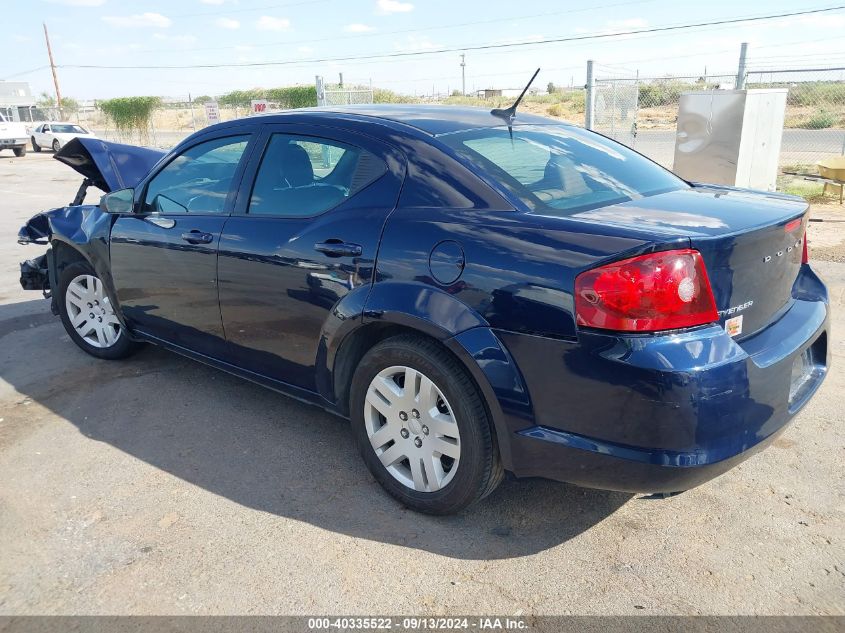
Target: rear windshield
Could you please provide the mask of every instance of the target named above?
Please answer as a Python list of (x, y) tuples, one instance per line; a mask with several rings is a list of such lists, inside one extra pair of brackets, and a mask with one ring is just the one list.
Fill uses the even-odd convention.
[(506, 127), (477, 129), (443, 135), (438, 138), (492, 179), (502, 184), (537, 212), (559, 215), (565, 215), (688, 187), (685, 182), (666, 170), (622, 145), (576, 127), (550, 125), (546, 126), (514, 126), (512, 139)]

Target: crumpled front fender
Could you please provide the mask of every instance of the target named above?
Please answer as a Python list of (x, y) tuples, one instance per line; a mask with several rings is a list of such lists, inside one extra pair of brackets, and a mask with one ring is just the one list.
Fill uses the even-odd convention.
[[(56, 250), (59, 244), (63, 244), (72, 249), (90, 264), (104, 284), (106, 292), (114, 306), (119, 306), (110, 269), (109, 242), (111, 227), (116, 216), (105, 213), (96, 205), (80, 205), (63, 207), (39, 213), (28, 221), (18, 232), (18, 242), (22, 244), (40, 244), (53, 246), (53, 257), (47, 257), (50, 288), (55, 290), (61, 271), (55, 267), (61, 266), (62, 258)], [(116, 310), (119, 319), (123, 319), (120, 311)]]
[(34, 216), (18, 231), (18, 243), (23, 244), (33, 243), (46, 245), (56, 240), (65, 242), (77, 249), (88, 259), (87, 252), (94, 243), (105, 246), (106, 254), (108, 250), (108, 242), (113, 216), (105, 213), (96, 205), (80, 205), (63, 207), (45, 211)]

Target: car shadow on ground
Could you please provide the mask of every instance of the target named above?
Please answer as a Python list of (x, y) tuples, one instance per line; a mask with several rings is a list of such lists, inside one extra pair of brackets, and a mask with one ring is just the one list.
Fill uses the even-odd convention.
[(630, 494), (588, 490), (544, 480), (506, 480), (491, 496), (454, 517), (428, 517), (405, 509), (385, 493), (369, 474), (353, 445), (347, 422), (323, 411), (150, 345), (128, 360), (112, 362), (93, 359), (75, 347), (43, 301), (44, 309), (30, 316), (7, 318), (7, 306), (0, 307), (0, 377), (15, 389), (77, 427), (87, 437), (108, 444), (163, 471), (248, 508), (302, 521), (334, 532), (463, 559), (499, 559), (529, 555), (560, 545), (605, 519), (631, 498)]

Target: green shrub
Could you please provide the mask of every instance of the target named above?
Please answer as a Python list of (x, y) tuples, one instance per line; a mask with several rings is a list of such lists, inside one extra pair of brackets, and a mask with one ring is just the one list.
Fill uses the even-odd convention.
[(835, 114), (822, 110), (814, 115), (809, 119), (799, 124), (798, 127), (806, 129), (823, 129), (832, 127), (838, 123), (837, 118)]
[(161, 107), (161, 97), (145, 96), (147, 97), (125, 97), (99, 101), (96, 105), (114, 125), (118, 132), (122, 134), (130, 134), (136, 130), (142, 139), (146, 138), (150, 120), (154, 111)]
[(373, 99), (374, 103), (412, 103), (416, 101), (416, 99), (407, 95), (403, 95), (387, 89), (375, 88), (373, 91)]
[(267, 90), (265, 98), (272, 102), (277, 103), (281, 108), (292, 109), (307, 107), (313, 107), (317, 105), (317, 98), (316, 87), (312, 85), (310, 86), (297, 86), (271, 89)]
[(678, 104), (681, 93), (692, 90), (693, 86), (687, 83), (676, 80), (660, 80), (653, 83), (640, 84), (639, 88), (638, 105), (641, 108), (658, 107)]

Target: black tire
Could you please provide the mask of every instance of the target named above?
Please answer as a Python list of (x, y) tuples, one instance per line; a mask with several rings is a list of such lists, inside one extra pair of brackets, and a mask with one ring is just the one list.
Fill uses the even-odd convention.
[(131, 340), (125, 331), (121, 331), (120, 335), (111, 347), (96, 347), (85, 340), (72, 325), (71, 318), (68, 313), (65, 299), (68, 287), (73, 280), (80, 275), (90, 275), (99, 278), (97, 274), (87, 262), (75, 262), (64, 268), (59, 277), (59, 286), (56, 298), (62, 323), (69, 336), (80, 349), (97, 358), (108, 360), (116, 360), (128, 357), (138, 349), (139, 344)]
[(27, 154), (27, 149), (25, 145), (23, 146), (13, 148), (14, 155), (17, 157), (23, 157)]
[(56, 153), (60, 151), (60, 144), (58, 140), (59, 139), (54, 139), (52, 146), (53, 152)]
[(32, 147), (34, 152), (39, 153), (42, 151), (42, 146), (38, 145), (34, 137), (31, 137), (31, 141)]
[[(367, 352), (356, 369), (350, 391), (350, 415), (355, 442), (369, 470), (386, 491), (407, 507), (423, 513), (439, 515), (454, 514), (491, 493), (503, 479), (504, 475), (493, 426), (479, 390), (464, 367), (446, 350), (434, 341), (416, 335), (399, 335), (380, 342)], [(366, 395), (371, 382), (379, 372), (394, 365), (410, 367), (428, 376), (441, 391), (450, 405), (459, 430), (461, 449), (458, 468), (452, 479), (442, 489), (432, 492), (421, 492), (406, 486), (391, 475), (379, 459), (368, 438), (364, 417)]]

